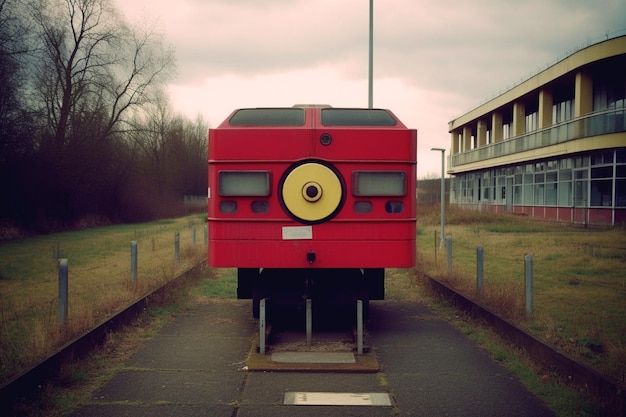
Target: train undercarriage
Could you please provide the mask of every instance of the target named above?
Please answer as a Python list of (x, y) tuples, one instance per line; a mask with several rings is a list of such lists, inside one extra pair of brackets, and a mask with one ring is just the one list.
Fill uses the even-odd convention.
[(361, 269), (355, 268), (318, 269), (266, 268), (238, 268), (237, 273), (238, 286), (237, 295), (239, 299), (252, 299), (252, 313), (254, 318), (258, 318), (260, 301), (265, 298), (271, 300), (272, 305), (300, 308), (304, 306), (307, 299), (311, 299), (318, 308), (326, 306), (338, 307), (345, 306), (350, 308), (360, 299), (363, 303), (363, 316), (367, 319), (369, 310), (369, 300), (384, 300), (384, 268), (376, 268)]

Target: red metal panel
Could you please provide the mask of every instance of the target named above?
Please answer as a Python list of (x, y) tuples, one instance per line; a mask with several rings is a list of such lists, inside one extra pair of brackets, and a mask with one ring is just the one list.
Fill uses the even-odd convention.
[[(415, 192), (416, 162), (416, 130), (407, 129), (401, 122), (389, 127), (325, 127), (318, 124), (320, 108), (307, 108), (304, 126), (274, 127), (233, 127), (228, 124), (228, 120), (209, 132), (209, 192), (208, 209), (209, 231), (209, 264), (216, 267), (291, 268), (364, 268), (409, 267), (415, 264), (415, 223), (416, 215)], [(304, 225), (292, 220), (279, 201), (281, 178), (296, 162), (312, 160), (332, 166), (343, 180), (344, 196), (342, 210), (330, 220), (320, 224)], [(407, 195), (403, 197), (379, 197), (357, 198), (352, 195), (352, 175), (354, 170), (403, 170), (407, 175)], [(218, 192), (218, 175), (221, 170), (262, 170), (270, 172), (271, 192), (268, 197), (219, 197)], [(404, 202), (404, 209), (399, 213), (387, 213), (384, 205), (391, 200)], [(372, 203), (372, 210), (368, 213), (356, 213), (354, 205), (358, 200)], [(229, 200), (237, 204), (237, 210), (231, 213), (220, 212), (220, 201)], [(252, 209), (252, 202), (267, 201), (268, 211), (256, 214)], [(330, 145), (321, 144), (321, 134), (330, 134), (333, 140)], [(309, 264), (305, 255), (310, 251), (316, 252), (315, 261)], [(303, 227), (307, 236), (298, 238), (291, 234)]]
[[(395, 267), (399, 268), (412, 267), (415, 263), (416, 250), (415, 239), (403, 241), (399, 240), (393, 241), (376, 240), (372, 241), (352, 241), (348, 243), (343, 241), (254, 241), (236, 240), (218, 241), (209, 246), (209, 264), (216, 267), (284, 268), (382, 268)], [(307, 255), (310, 251), (315, 253), (315, 261), (310, 264), (307, 260)]]

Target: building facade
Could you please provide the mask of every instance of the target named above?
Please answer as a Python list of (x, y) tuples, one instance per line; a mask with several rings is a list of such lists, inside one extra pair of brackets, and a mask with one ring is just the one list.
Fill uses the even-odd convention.
[(451, 176), (450, 203), (466, 208), (501, 213), (509, 212), (552, 221), (594, 225), (616, 225), (626, 223), (626, 36), (619, 36), (581, 49), (502, 94), (448, 123), (451, 142), (447, 173)]

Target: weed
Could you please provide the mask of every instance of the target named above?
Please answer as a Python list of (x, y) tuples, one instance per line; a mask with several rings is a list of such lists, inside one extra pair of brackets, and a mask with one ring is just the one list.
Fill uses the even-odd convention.
[[(452, 237), (452, 271), (447, 270), (445, 253), (433, 246), (432, 234), (439, 229), (438, 218), (430, 213), (439, 211), (439, 206), (419, 206), (417, 245), (419, 270), (437, 277), (467, 297), (473, 298), (542, 339), (609, 376), (623, 382), (626, 365), (626, 304), (624, 300), (626, 285), (623, 273), (626, 256), (626, 235), (623, 228), (607, 229), (582, 229), (566, 225), (543, 223), (517, 216), (465, 211), (452, 207), (448, 207), (446, 233)], [(526, 319), (525, 311), (524, 256), (533, 253), (533, 317)], [(482, 294), (478, 295), (476, 285), (476, 248), (480, 244), (484, 251), (484, 277)]]
[[(0, 270), (6, 279), (0, 279), (0, 383), (46, 356), (73, 337), (91, 328), (150, 291), (157, 288), (178, 274), (201, 261), (206, 255), (206, 248), (200, 241), (193, 245), (189, 224), (203, 225), (202, 216), (195, 215), (179, 219), (169, 219), (147, 224), (109, 226), (6, 242), (0, 245)], [(69, 257), (69, 313), (66, 321), (61, 327), (58, 323), (58, 274), (56, 257), (60, 254)], [(130, 240), (138, 241), (138, 282), (130, 282)], [(180, 263), (175, 263), (173, 237), (175, 232), (180, 232)]]

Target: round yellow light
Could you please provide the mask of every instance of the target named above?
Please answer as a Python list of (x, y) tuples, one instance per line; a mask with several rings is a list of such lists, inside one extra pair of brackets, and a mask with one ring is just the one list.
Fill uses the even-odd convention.
[(322, 188), (317, 182), (313, 181), (308, 181), (302, 188), (302, 194), (304, 199), (310, 202), (314, 202), (320, 199), (322, 195)]
[(340, 204), (342, 199), (342, 188), (340, 180), (333, 170), (322, 164), (310, 162), (297, 166), (288, 174), (283, 183), (282, 190), (282, 197), (285, 205), (289, 212), (299, 219), (312, 222), (323, 220), (333, 214)]

